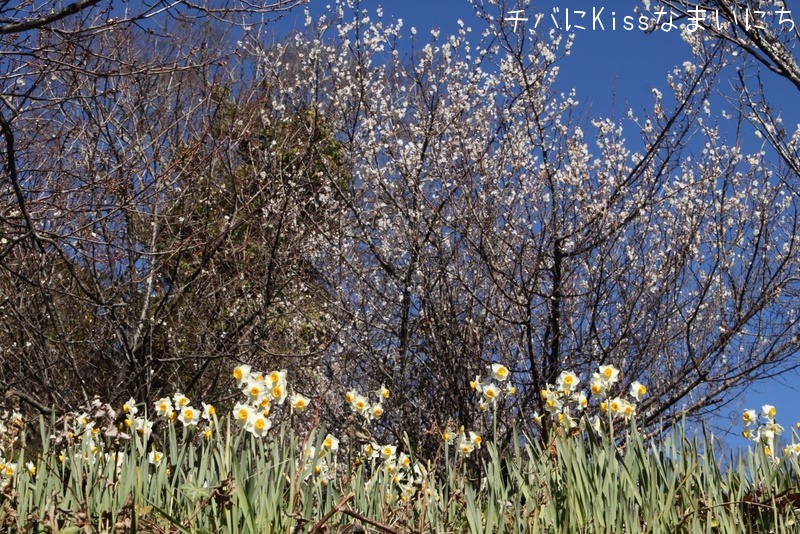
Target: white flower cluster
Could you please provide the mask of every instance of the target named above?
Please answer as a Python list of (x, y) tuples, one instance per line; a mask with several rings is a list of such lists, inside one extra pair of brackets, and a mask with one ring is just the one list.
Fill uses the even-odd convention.
[(5, 454), (12, 455), (13, 448), (19, 439), (19, 436), (23, 429), (24, 423), (22, 414), (15, 410), (6, 410), (0, 416), (0, 490), (4, 489), (10, 484), (11, 480), (16, 472), (17, 464), (6, 459)]
[(467, 457), (476, 449), (481, 449), (482, 437), (480, 434), (473, 431), (466, 432), (463, 426), (462, 426), (457, 435), (448, 429), (445, 430), (442, 435), (443, 441), (448, 445), (456, 444), (458, 453), (463, 457)]
[(502, 383), (506, 382), (510, 375), (508, 368), (498, 362), (491, 365), (491, 371), (492, 375), (491, 380), (484, 382), (478, 374), (470, 383), (470, 387), (480, 396), (479, 403), (479, 409), (482, 411), (488, 411), (490, 407), (496, 406), (504, 396), (510, 396), (516, 394), (516, 388), (513, 384), (509, 382), (504, 386), (499, 385), (492, 381), (493, 380)]
[(137, 403), (134, 398), (131, 398), (123, 404), (122, 409), (126, 417), (124, 422), (124, 426), (129, 429), (132, 429), (140, 435), (145, 443), (148, 440), (152, 432), (153, 422), (144, 417), (139, 416), (139, 409)]
[(346, 401), (354, 412), (364, 417), (367, 422), (380, 418), (386, 412), (382, 403), (390, 397), (390, 390), (383, 385), (379, 389), (373, 392), (376, 398), (376, 402), (370, 404), (369, 399), (365, 396), (352, 389), (346, 392), (345, 397)]
[[(757, 414), (754, 409), (746, 409), (743, 413), (743, 420), (744, 428), (742, 436), (762, 445), (764, 453), (774, 458), (775, 452), (775, 438), (783, 433), (784, 428), (774, 420), (778, 410), (772, 405), (766, 404), (762, 406), (761, 415), (762, 421), (760, 422)], [(787, 449), (784, 449), (784, 453), (789, 453), (800, 454), (800, 447), (791, 446)]]
[[(201, 419), (210, 422), (215, 414), (215, 410), (214, 406), (202, 403), (203, 409), (199, 410), (191, 405), (190, 399), (180, 392), (176, 392), (172, 397), (164, 397), (156, 401), (154, 404), (156, 414), (166, 420), (171, 421), (178, 420), (185, 426), (197, 426)], [(141, 427), (143, 423), (137, 422), (135, 416), (138, 412), (134, 398), (123, 405), (123, 409), (129, 416), (128, 420), (133, 422), (135, 427)], [(149, 434), (149, 428), (144, 432)], [(148, 423), (152, 428), (152, 422)]]
[[(97, 398), (92, 401), (92, 413), (84, 412), (66, 414), (63, 419), (66, 427), (62, 435), (50, 437), (56, 443), (66, 441), (72, 448), (62, 448), (58, 456), (60, 463), (81, 462), (91, 465), (107, 465), (115, 462), (117, 469), (121, 467), (125, 459), (125, 453), (115, 450), (114, 444), (106, 439), (113, 437), (114, 441), (130, 439), (129, 435), (121, 432), (123, 425), (118, 429), (112, 424), (117, 413), (108, 404), (102, 403)], [(32, 475), (36, 474), (36, 466), (29, 462), (26, 467)], [(105, 430), (101, 429), (101, 425), (105, 425)]]
[(5, 451), (10, 451), (14, 446), (18, 440), (24, 425), (23, 417), (21, 413), (15, 410), (4, 410), (0, 415), (0, 455)]
[(303, 479), (307, 482), (311, 477), (317, 484), (326, 485), (335, 479), (336, 471), (336, 454), (339, 448), (339, 440), (331, 434), (327, 434), (318, 451), (315, 446), (308, 446), (304, 445), (300, 459), (302, 463), (300, 467), (304, 475)]
[(310, 404), (310, 400), (298, 392), (288, 396), (289, 387), (286, 376), (286, 370), (273, 371), (265, 375), (252, 369), (250, 365), (239, 365), (233, 371), (233, 377), (237, 380), (237, 384), (246, 398), (245, 402), (237, 403), (233, 409), (234, 420), (252, 434), (259, 437), (264, 436), (273, 425), (269, 417), (272, 404), (283, 405), (288, 398), (292, 412), (303, 412)]
[[(568, 429), (578, 427), (578, 421), (575, 413), (582, 412), (589, 404), (590, 395), (584, 390), (579, 389), (580, 379), (573, 371), (563, 371), (559, 376), (555, 385), (550, 385), (541, 391), (541, 395), (544, 401), (544, 410), (558, 425)], [(619, 395), (611, 397), (614, 387), (619, 381), (620, 370), (611, 365), (600, 365), (597, 372), (593, 373), (589, 386), (591, 398), (600, 398), (600, 411), (615, 417), (621, 417), (627, 420), (631, 419), (636, 413), (636, 404), (647, 392), (646, 387), (639, 381), (631, 382), (629, 390), (629, 399)], [(541, 425), (545, 414), (535, 412), (534, 420)], [(591, 424), (596, 428), (601, 428), (600, 418), (595, 417)]]
[[(388, 502), (406, 502), (414, 496), (418, 490), (423, 491), (428, 499), (439, 499), (427, 482), (427, 470), (421, 463), (416, 463), (412, 466), (411, 458), (403, 452), (398, 454), (396, 445), (391, 444), (379, 445), (376, 441), (371, 441), (362, 448), (363, 457), (372, 462), (381, 461), (381, 468), (373, 471), (373, 476), (365, 483), (368, 489), (377, 485), (378, 477), (382, 475), (388, 477), (385, 497)], [(368, 397), (353, 389), (345, 392), (345, 400), (353, 412), (363, 417), (366, 423), (379, 419), (385, 412), (384, 402), (390, 398), (391, 392), (383, 383), (377, 390), (370, 392), (376, 401), (371, 404)]]
[(381, 461), (380, 468), (374, 470), (372, 477), (366, 483), (366, 488), (381, 487), (378, 481), (381, 477), (385, 477), (385, 498), (387, 502), (407, 502), (417, 495), (418, 490), (430, 502), (440, 500), (439, 496), (428, 480), (428, 470), (421, 462), (415, 462), (405, 453), (398, 453), (395, 445), (388, 444), (382, 446), (373, 442), (365, 445), (363, 451), (366, 458), (372, 461)]
[[(210, 439), (213, 433), (212, 428), (216, 411), (213, 405), (202, 403), (202, 410), (193, 407), (189, 398), (181, 392), (177, 392), (171, 397), (163, 397), (154, 402), (154, 406), (156, 415), (170, 422), (180, 421), (184, 427), (197, 427), (201, 420), (206, 422), (202, 435), (206, 440)], [(152, 431), (153, 421), (137, 416), (139, 412), (135, 399), (131, 398), (123, 406), (123, 411), (126, 415), (125, 426), (132, 428), (147, 441)], [(148, 462), (157, 467), (161, 464), (164, 454), (153, 447), (148, 454)]]
[[(5, 457), (0, 456), (0, 490), (5, 490), (10, 484), (16, 472), (17, 468), (17, 464), (9, 461), (4, 458)], [(35, 473), (35, 466), (33, 469)]]

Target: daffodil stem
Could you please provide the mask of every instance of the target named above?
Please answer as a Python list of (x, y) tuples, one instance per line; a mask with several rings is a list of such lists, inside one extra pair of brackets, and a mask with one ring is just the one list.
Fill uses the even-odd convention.
[(493, 428), (492, 433), (493, 431), (492, 440), (493, 444), (497, 447), (497, 404), (493, 402), (493, 418), (492, 422)]

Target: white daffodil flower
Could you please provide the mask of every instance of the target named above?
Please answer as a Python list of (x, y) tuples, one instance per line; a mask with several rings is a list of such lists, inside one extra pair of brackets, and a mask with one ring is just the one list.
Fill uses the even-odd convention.
[(339, 440), (331, 434), (327, 434), (325, 439), (322, 444), (325, 449), (332, 452), (336, 452), (339, 447)]
[(131, 397), (129, 400), (124, 403), (122, 407), (123, 413), (128, 414), (126, 415), (134, 416), (138, 414), (137, 404), (134, 398)]
[(260, 403), (261, 400), (266, 394), (267, 389), (266, 385), (263, 381), (251, 380), (246, 385), (243, 390), (246, 396), (251, 403), (256, 404)]
[(474, 450), (474, 445), (467, 439), (462, 435), (459, 441), (458, 446), (459, 453), (463, 456), (469, 456)]
[(491, 365), (493, 379), (503, 382), (508, 378), (509, 374), (509, 370), (503, 364), (495, 363)]
[(371, 406), (369, 410), (369, 419), (377, 419), (381, 417), (384, 413), (384, 409), (381, 403), (378, 403)]
[(389, 461), (394, 459), (396, 454), (396, 445), (385, 445), (380, 448), (380, 454), (381, 458), (385, 461)]
[(281, 406), (287, 398), (287, 389), (285, 384), (279, 382), (274, 384), (271, 391), (272, 400)]
[(486, 400), (490, 403), (494, 403), (500, 400), (501, 392), (500, 388), (494, 384), (494, 383), (490, 383), (482, 387), (482, 393)]
[(286, 369), (278, 371), (272, 371), (269, 375), (269, 379), (272, 385), (280, 384), (285, 386), (286, 382), (286, 376), (287, 372)]
[(382, 384), (380, 388), (375, 392), (379, 399), (384, 400), (389, 399), (390, 395), (390, 391), (386, 386)]
[(647, 393), (647, 389), (642, 383), (638, 381), (634, 381), (630, 386), (630, 396), (633, 397), (636, 401), (640, 401), (642, 397)]
[(179, 410), (188, 405), (189, 405), (190, 401), (188, 397), (183, 394), (179, 392), (174, 394), (173, 398), (174, 404), (174, 409)]
[(253, 407), (247, 404), (237, 403), (233, 409), (233, 416), (237, 423), (243, 426), (247, 426), (248, 423), (255, 414), (255, 411)]
[(214, 415), (216, 414), (216, 410), (214, 406), (210, 404), (203, 402), (202, 405), (203, 406), (202, 419), (209, 421), (213, 420)]
[(155, 402), (154, 405), (156, 413), (160, 416), (169, 419), (173, 413), (174, 409), (172, 405), (172, 400), (168, 397), (163, 397)]
[(484, 385), (481, 379), (480, 375), (476, 375), (472, 381), (470, 381), (470, 388), (478, 392), (481, 392)]
[(241, 365), (234, 368), (233, 372), (233, 376), (237, 381), (237, 387), (241, 387), (250, 379), (251, 367), (250, 365)]
[(576, 403), (576, 409), (580, 411), (584, 409), (588, 406), (588, 398), (585, 391), (582, 391), (575, 393), (571, 396), (571, 400)]
[(157, 467), (160, 465), (163, 459), (163, 453), (154, 449), (148, 454), (148, 459), (149, 463)]
[(200, 411), (188, 405), (181, 409), (177, 419), (185, 425), (183, 426), (196, 426), (200, 419)]
[(473, 445), (476, 448), (480, 448), (482, 443), (482, 436), (470, 430), (469, 435), (469, 440)]
[(365, 454), (368, 458), (376, 458), (380, 456), (381, 452), (381, 447), (377, 444), (375, 442), (371, 442), (364, 445), (363, 449)]
[(353, 410), (361, 415), (366, 416), (369, 414), (370, 406), (366, 397), (362, 395), (356, 395), (354, 399), (351, 404)]
[(744, 424), (747, 426), (755, 424), (757, 421), (757, 415), (755, 409), (745, 409), (742, 416)]
[(298, 393), (294, 393), (290, 398), (290, 404), (293, 410), (300, 412), (304, 411), (310, 404), (310, 400), (306, 397)]
[(557, 389), (564, 392), (568, 394), (572, 392), (576, 389), (578, 385), (580, 380), (576, 374), (570, 371), (562, 371), (557, 380), (556, 385)]
[(590, 382), (590, 390), (592, 395), (596, 396), (607, 395), (609, 387), (610, 384), (598, 373), (594, 373)]
[(246, 429), (257, 437), (262, 437), (271, 428), (272, 424), (271, 420), (267, 418), (261, 413), (255, 413), (249, 420)]
[(603, 365), (598, 368), (599, 375), (606, 383), (611, 384), (615, 383), (618, 379), (620, 371), (612, 365)]

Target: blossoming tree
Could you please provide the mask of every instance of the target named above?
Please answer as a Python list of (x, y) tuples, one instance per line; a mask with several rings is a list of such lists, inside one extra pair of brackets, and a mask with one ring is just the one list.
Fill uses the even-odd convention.
[[(797, 315), (791, 304), (797, 285), (797, 199), (785, 185), (793, 180), (790, 171), (774, 166), (762, 152), (748, 153), (705, 114), (706, 101), (718, 82), (726, 55), (710, 47), (695, 62), (678, 65), (654, 91), (651, 110), (630, 111), (626, 121), (581, 120), (577, 95), (555, 91), (558, 59), (571, 45), (560, 36), (518, 35), (480, 10), (487, 29), (474, 45), (468, 26), (452, 36), (410, 34), (411, 56), (405, 54), (402, 24), (364, 11), (348, 19), (342, 7), (286, 46), (302, 51), (295, 82), (280, 93), (280, 100), (303, 100), (332, 122), (352, 164), (352, 181), (346, 188), (330, 185), (330, 193), (345, 205), (336, 235), (310, 259), (334, 291), (347, 320), (330, 356), (337, 378), (386, 382), (399, 398), (386, 415), (397, 418), (395, 429), (443, 427), (442, 414), (455, 414), (466, 425), (475, 417), (476, 406), (465, 390), (472, 375), (488, 361), (504, 361), (519, 387), (516, 400), (500, 407), (524, 417), (545, 407), (540, 391), (555, 382), (564, 367), (586, 373), (592, 363), (617, 365), (626, 387), (639, 379), (651, 388), (638, 410), (646, 425), (719, 408), (740, 386), (789, 365), (797, 345)], [(280, 77), (283, 49), (261, 50), (264, 72)]]

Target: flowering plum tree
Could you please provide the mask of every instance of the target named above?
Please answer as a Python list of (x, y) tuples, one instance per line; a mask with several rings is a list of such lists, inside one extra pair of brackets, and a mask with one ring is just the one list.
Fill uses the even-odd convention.
[[(788, 366), (797, 346), (797, 315), (791, 304), (797, 289), (797, 198), (789, 191), (790, 171), (772, 165), (761, 152), (746, 153), (736, 138), (727, 138), (704, 111), (725, 62), (724, 49), (709, 47), (697, 59), (674, 68), (661, 89), (654, 89), (652, 109), (628, 114), (628, 121), (582, 120), (576, 94), (554, 91), (559, 55), (569, 52), (570, 42), (559, 36), (516, 35), (479, 8), (487, 29), (474, 45), (464, 24), (455, 36), (410, 34), (410, 58), (401, 44), (402, 23), (360, 10), (350, 19), (341, 3), (335, 12), (286, 46), (299, 52), (294, 83), (282, 89), (276, 101), (303, 102), (326, 117), (347, 151), (353, 178), (346, 188), (330, 184), (330, 193), (344, 205), (337, 231), (309, 260), (336, 293), (346, 322), (329, 356), (336, 380), (385, 382), (397, 395), (382, 423), (397, 431), (443, 427), (451, 414), (467, 426), (477, 417), (474, 396), (467, 394), (468, 381), (490, 361), (504, 361), (518, 387), (516, 399), (497, 408), (525, 422), (545, 405), (541, 393), (565, 367), (586, 373), (593, 363), (620, 367), (625, 389), (639, 379), (650, 386), (639, 408), (644, 424), (671, 423), (682, 416), (719, 408), (739, 386)], [(269, 86), (278, 88), (285, 48), (260, 51)]]

